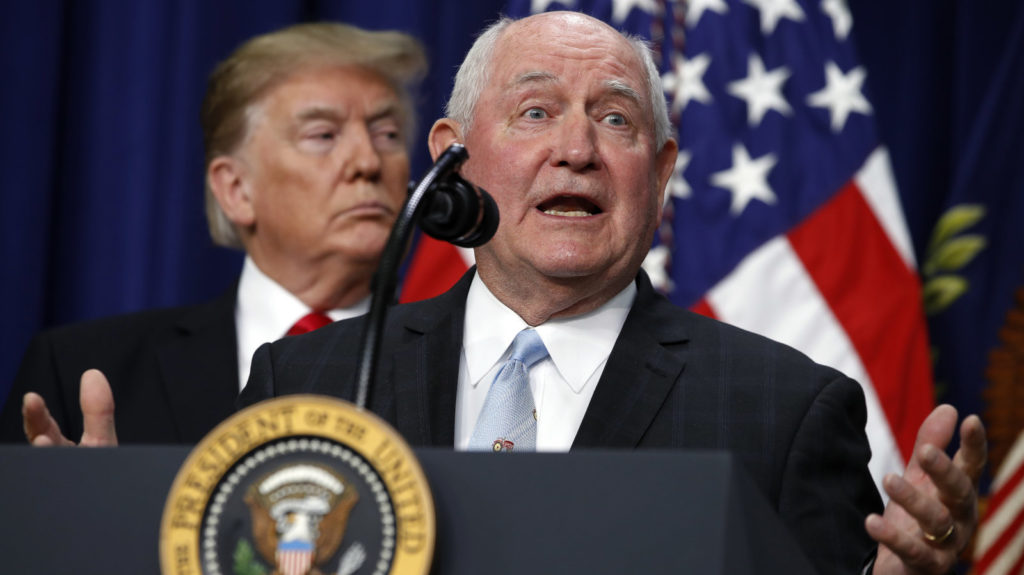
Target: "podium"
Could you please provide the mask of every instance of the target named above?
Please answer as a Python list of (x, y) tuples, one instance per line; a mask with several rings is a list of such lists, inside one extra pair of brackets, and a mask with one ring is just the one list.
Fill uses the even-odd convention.
[[(523, 454), (499, 455), (419, 448), (415, 453), (430, 483), (436, 509), (437, 537), (432, 574), (443, 575), (547, 573), (568, 574), (686, 573), (741, 575), (747, 573), (811, 574), (814, 570), (734, 457), (722, 452), (645, 451), (584, 451), (565, 454)], [(160, 519), (171, 482), (190, 450), (185, 447), (123, 447), (111, 449), (35, 448), (0, 445), (0, 555), (5, 573), (73, 573), (77, 575), (119, 573), (159, 573), (158, 545)]]

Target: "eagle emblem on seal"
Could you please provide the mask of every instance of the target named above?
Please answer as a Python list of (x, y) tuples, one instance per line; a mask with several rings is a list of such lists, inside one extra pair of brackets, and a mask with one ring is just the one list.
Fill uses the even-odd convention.
[[(323, 575), (326, 562), (336, 553), (342, 541), (351, 511), (360, 498), (351, 483), (331, 469), (317, 464), (301, 463), (287, 465), (270, 472), (251, 484), (243, 500), (250, 510), (255, 547), (264, 560), (275, 567), (272, 575)], [(359, 543), (353, 543), (342, 557), (337, 572), (343, 574), (356, 572), (367, 555)]]

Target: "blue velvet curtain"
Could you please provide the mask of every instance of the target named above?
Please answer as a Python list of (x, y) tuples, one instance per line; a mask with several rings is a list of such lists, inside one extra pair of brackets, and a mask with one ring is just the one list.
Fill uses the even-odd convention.
[[(205, 0), (145, 1), (127, 0), (10, 2), (0, 17), (0, 69), (5, 87), (0, 93), (0, 109), (4, 110), (0, 175), (3, 323), (0, 332), (0, 401), (4, 398), (31, 334), (44, 327), (145, 308), (197, 302), (218, 294), (233, 282), (240, 268), (241, 253), (211, 246), (203, 213), (203, 151), (198, 117), (206, 79), (214, 65), (245, 39), (292, 23), (315, 20), (340, 20), (372, 29), (402, 29), (415, 35), (427, 45), (433, 68), (420, 100), (421, 133), (440, 115), (454, 69), (479, 29), (501, 11), (501, 1), (442, 1), (378, 0), (367, 2)], [(416, 145), (413, 173), (418, 175), (429, 165), (426, 145)]]
[[(2, 126), (0, 133), (0, 298), (4, 320), (0, 329), (0, 402), (4, 397), (30, 336), (41, 328), (120, 312), (201, 301), (223, 291), (239, 273), (240, 254), (211, 246), (202, 211), (203, 165), (198, 113), (206, 78), (213, 66), (244, 39), (298, 21), (335, 19), (374, 29), (398, 28), (416, 35), (428, 46), (432, 70), (420, 100), (421, 132), (441, 113), (454, 70), (478, 30), (503, 10), (503, 0), (253, 1), (36, 0), (7, 3), (0, 15), (0, 62)], [(1024, 277), (1024, 6), (1017, 0), (894, 0), (848, 0), (855, 21), (853, 32), (862, 55), (881, 133), (890, 150), (919, 261), (927, 261), (933, 228), (950, 207), (966, 204), (987, 206), (986, 216), (972, 226), (986, 241), (985, 248), (964, 259), (956, 272), (969, 280), (970, 289), (930, 317), (941, 397), (972, 411), (984, 410), (981, 393), (988, 350), (1000, 344), (997, 335)], [(427, 166), (426, 145), (416, 145), (414, 178)], [(801, 0), (805, 10), (818, 9), (819, 0)]]

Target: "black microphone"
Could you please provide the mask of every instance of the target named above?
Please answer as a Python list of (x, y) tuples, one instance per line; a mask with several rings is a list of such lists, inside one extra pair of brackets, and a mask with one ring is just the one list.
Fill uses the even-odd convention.
[(369, 403), (371, 384), (374, 380), (387, 306), (392, 302), (397, 283), (397, 271), (407, 247), (410, 234), (415, 223), (419, 221), (422, 229), (433, 237), (465, 247), (481, 246), (492, 238), (498, 226), (499, 215), (497, 206), (489, 194), (460, 177), (455, 171), (469, 156), (463, 145), (454, 143), (442, 153), (417, 185), (410, 183), (410, 193), (393, 225), (373, 282), (370, 310), (365, 319), (363, 335), (360, 345), (355, 402), (359, 408), (365, 408)]
[(418, 222), (424, 232), (438, 240), (449, 242), (457, 246), (471, 248), (483, 245), (493, 237), (499, 224), (499, 211), (493, 198), (484, 190), (464, 179), (457, 173), (451, 172), (436, 183), (430, 191), (430, 197), (424, 201), (429, 204)]

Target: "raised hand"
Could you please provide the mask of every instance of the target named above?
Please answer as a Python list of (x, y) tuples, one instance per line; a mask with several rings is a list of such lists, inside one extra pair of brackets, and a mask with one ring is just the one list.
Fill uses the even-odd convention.
[(883, 487), (891, 499), (882, 516), (873, 514), (866, 519), (865, 526), (868, 532), (880, 544), (873, 572), (877, 574), (943, 574), (951, 571), (961, 551), (967, 546), (977, 526), (977, 483), (987, 459), (987, 446), (984, 428), (979, 418), (974, 415), (967, 417), (960, 426), (960, 446), (952, 460), (944, 452), (956, 430), (957, 412), (951, 405), (940, 405), (926, 418), (919, 430), (912, 457), (903, 476), (891, 474), (884, 478)]
[[(80, 404), (83, 416), (83, 435), (78, 445), (92, 447), (117, 445), (116, 431), (114, 425), (114, 401), (109, 383), (101, 371), (93, 369), (82, 373), (80, 385)], [(72, 446), (77, 444), (64, 436), (57, 423), (50, 414), (42, 397), (32, 391), (24, 395), (22, 411), (24, 428), (28, 442), (34, 446)]]

